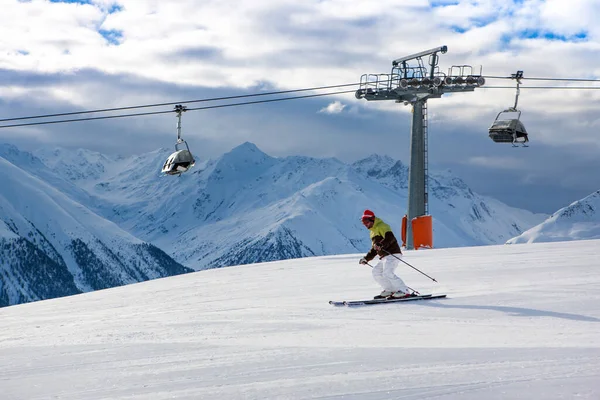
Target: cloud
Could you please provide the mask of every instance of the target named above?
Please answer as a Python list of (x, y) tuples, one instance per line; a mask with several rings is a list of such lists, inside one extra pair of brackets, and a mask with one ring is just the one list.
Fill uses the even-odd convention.
[(327, 106), (319, 110), (319, 113), (334, 114), (338, 114), (342, 112), (346, 106), (339, 101), (334, 101)]
[(522, 170), (526, 168), (526, 164), (523, 159), (523, 158), (516, 155), (509, 156), (503, 155), (504, 156), (488, 157), (483, 157), (479, 156), (471, 157), (464, 161), (465, 164), (471, 165), (476, 168), (481, 167), (498, 169), (517, 170), (517, 171)]

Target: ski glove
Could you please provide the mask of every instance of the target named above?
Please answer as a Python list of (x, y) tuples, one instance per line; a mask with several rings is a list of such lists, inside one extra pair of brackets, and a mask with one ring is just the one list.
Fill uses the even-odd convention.
[(368, 263), (368, 262), (364, 257), (359, 260), (359, 264), (363, 265), (367, 265)]
[(373, 245), (373, 247), (377, 252), (381, 251), (383, 247), (381, 243), (377, 243)]

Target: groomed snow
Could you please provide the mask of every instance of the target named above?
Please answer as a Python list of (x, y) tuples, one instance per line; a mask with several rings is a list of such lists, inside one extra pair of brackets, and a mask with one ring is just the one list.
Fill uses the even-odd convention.
[(458, 399), (600, 399), (600, 240), (447, 249), (407, 252), (405, 260), (439, 280), (437, 285), (402, 263), (398, 270), (408, 285), (423, 292), (448, 293), (448, 299), (355, 308), (333, 308), (327, 300), (368, 298), (380, 291), (370, 277), (370, 269), (357, 263), (361, 254), (308, 258), (211, 270), (74, 296), (0, 309), (0, 397), (4, 400), (67, 399), (409, 399), (453, 400)]

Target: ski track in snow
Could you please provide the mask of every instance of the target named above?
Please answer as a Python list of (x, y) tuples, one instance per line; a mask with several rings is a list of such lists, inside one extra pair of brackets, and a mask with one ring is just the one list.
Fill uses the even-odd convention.
[(409, 285), (424, 293), (448, 293), (447, 299), (351, 308), (330, 306), (327, 301), (369, 298), (379, 291), (367, 268), (357, 265), (361, 254), (309, 258), (210, 270), (73, 296), (0, 309), (0, 396), (1, 400), (91, 399), (420, 399), (600, 399), (600, 279), (598, 272), (599, 240), (588, 241), (430, 250), (405, 253), (405, 260), (438, 279), (438, 285), (402, 264), (397, 271)]

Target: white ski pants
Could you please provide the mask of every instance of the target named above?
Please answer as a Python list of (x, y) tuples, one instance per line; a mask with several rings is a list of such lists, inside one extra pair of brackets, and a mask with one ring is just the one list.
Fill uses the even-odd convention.
[(399, 258), (403, 255), (400, 254), (392, 254), (394, 255), (389, 255), (380, 260), (372, 269), (372, 274), (374, 279), (385, 291), (396, 292), (400, 291), (405, 293), (409, 293), (409, 290), (401, 278), (398, 277), (395, 273), (395, 269), (397, 268), (399, 261), (395, 256)]

